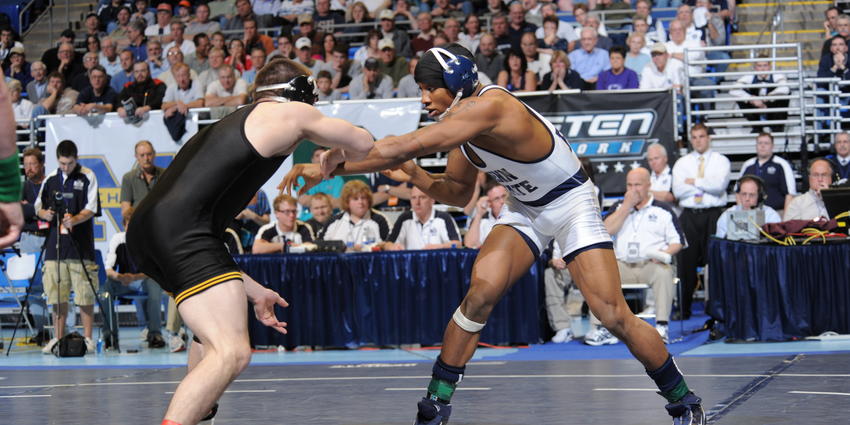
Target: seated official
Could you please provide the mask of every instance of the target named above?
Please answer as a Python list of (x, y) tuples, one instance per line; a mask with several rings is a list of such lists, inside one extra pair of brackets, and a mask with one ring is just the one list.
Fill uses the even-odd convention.
[(580, 317), (584, 299), (569, 271), (564, 260), (559, 244), (553, 240), (546, 249), (550, 258), (544, 272), (544, 285), (547, 317), (550, 325), (555, 334), (550, 341), (554, 343), (565, 343), (571, 341), (575, 336), (571, 327), (573, 315)]
[(728, 233), (729, 220), (732, 212), (736, 211), (759, 210), (764, 210), (765, 223), (776, 223), (782, 221), (780, 215), (773, 208), (763, 203), (767, 197), (764, 183), (759, 177), (752, 175), (745, 175), (738, 180), (736, 195), (736, 205), (725, 210), (721, 215), (717, 222), (715, 236), (719, 238), (725, 238)]
[(333, 215), (333, 209), (332, 200), (330, 196), (324, 193), (319, 192), (312, 195), (310, 201), (309, 210), (312, 217), (304, 223), (309, 227), (314, 240), (321, 239), (323, 234)]
[(394, 242), (394, 249), (412, 250), (429, 249), (440, 249), (456, 247), (460, 247), (460, 238), (458, 228), (451, 215), (446, 212), (434, 210), (434, 200), (415, 186), (410, 192), (411, 211), (404, 212), (397, 220), (387, 241)]
[(372, 201), (372, 193), (367, 184), (360, 180), (350, 180), (343, 186), (341, 197), (342, 213), (335, 216), (327, 226), (323, 236), (323, 240), (340, 240), (346, 243), (349, 251), (355, 251), (370, 250), (388, 238), (389, 228), (387, 220), (380, 212), (371, 209)]
[(507, 189), (503, 186), (499, 184), (493, 184), (486, 189), (486, 197), (482, 197), (479, 201), (473, 214), (473, 218), (468, 227), (468, 231), (464, 239), (464, 247), (476, 249), (480, 247), (493, 227), (500, 218), (510, 212), (506, 203), (508, 195)]
[[(147, 322), (147, 340), (149, 348), (162, 348), (166, 345), (161, 333), (161, 315), (163, 290), (156, 281), (139, 272), (131, 257), (126, 245), (126, 229), (129, 226), (134, 209), (132, 207), (125, 211), (123, 222), (125, 231), (114, 234), (110, 241), (108, 254), (104, 263), (107, 279), (105, 284), (104, 295), (107, 299), (103, 304), (107, 310), (106, 314), (113, 320), (104, 322), (103, 332), (105, 341), (111, 341), (110, 332), (118, 332), (117, 315), (114, 310), (114, 300), (118, 297), (130, 294), (136, 294), (143, 291), (147, 293), (147, 298), (144, 302), (144, 309)], [(112, 330), (108, 327), (112, 323)]]
[(309, 228), (302, 222), (296, 220), (298, 209), (297, 200), (291, 196), (284, 194), (280, 194), (273, 201), (274, 214), (277, 220), (269, 223), (260, 228), (254, 241), (252, 249), (252, 254), (286, 253), (289, 246), (299, 246), (306, 242), (313, 242), (313, 235)]
[(834, 170), (831, 162), (823, 158), (819, 158), (811, 162), (808, 167), (809, 181), (809, 190), (791, 200), (784, 212), (783, 220), (814, 220), (823, 217), (828, 219), (829, 215), (822, 199), (820, 191), (829, 187), (833, 181)]
[[(615, 253), (622, 283), (647, 283), (653, 290), (656, 298), (656, 329), (664, 341), (668, 343), (668, 323), (672, 306), (674, 273), (671, 265), (672, 259), (684, 246), (685, 238), (675, 213), (669, 204), (655, 200), (651, 194), (650, 174), (647, 169), (640, 167), (630, 171), (627, 175), (626, 186), (627, 190), (623, 200), (611, 207), (612, 213), (605, 218), (604, 223), (609, 234), (614, 237)], [(606, 329), (600, 326), (600, 321), (591, 314), (591, 323), (594, 329), (585, 336), (585, 344), (596, 346), (616, 343), (619, 340)]]

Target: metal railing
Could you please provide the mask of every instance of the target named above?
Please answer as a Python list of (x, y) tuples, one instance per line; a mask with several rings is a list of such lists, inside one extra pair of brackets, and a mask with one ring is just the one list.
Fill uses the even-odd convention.
[[(685, 68), (686, 76), (683, 90), (687, 129), (696, 121), (702, 121), (707, 127), (720, 130), (711, 137), (717, 141), (716, 149), (724, 153), (751, 154), (755, 151), (753, 142), (757, 132), (743, 134), (735, 133), (733, 129), (769, 127), (775, 131), (778, 126), (783, 130), (771, 132), (777, 140), (777, 151), (799, 156), (800, 168), (804, 176), (809, 156), (829, 149), (835, 138), (850, 122), (850, 82), (836, 78), (809, 78), (804, 71), (802, 51), (800, 43), (773, 43), (775, 44), (711, 47), (685, 50)], [(754, 63), (767, 60), (773, 65), (769, 75), (786, 75), (787, 81), (755, 84), (740, 84), (736, 81), (723, 81), (725, 77), (736, 77), (760, 74), (754, 70), (717, 73), (705, 71), (691, 74), (689, 67), (733, 63)], [(722, 60), (690, 60), (687, 52), (696, 50), (708, 52), (713, 50), (740, 51), (749, 51), (750, 58)], [(728, 107), (730, 103), (745, 102), (753, 100), (772, 101), (782, 100), (788, 102), (787, 106), (749, 109)], [(761, 94), (744, 98), (734, 96), (731, 92), (737, 90), (766, 89), (771, 90), (779, 87), (789, 87), (789, 93), (773, 96)], [(777, 113), (787, 114), (783, 120), (775, 116), (764, 120), (746, 120), (752, 114), (772, 114)], [(791, 69), (775, 70), (777, 62), (791, 62)], [(694, 84), (694, 78), (714, 78), (715, 82)], [(717, 93), (709, 97), (698, 98), (693, 95), (700, 91)], [(769, 58), (755, 58), (757, 51), (772, 52)], [(776, 51), (793, 51), (797, 54), (777, 56)], [(779, 147), (784, 139), (784, 149)]]
[[(781, 126), (786, 129), (773, 135), (786, 138), (786, 147), (790, 138), (798, 139), (800, 144), (804, 144), (808, 131), (804, 96), (806, 91), (803, 76), (801, 47), (799, 43), (788, 44), (748, 45), (704, 47), (692, 49), (685, 49), (684, 59), (686, 76), (683, 90), (686, 121), (686, 128), (691, 128), (695, 121), (705, 121), (706, 126), (712, 128), (758, 128), (764, 126)], [(726, 77), (756, 76), (760, 73), (753, 70), (726, 72), (712, 72), (706, 71), (692, 73), (690, 67), (697, 66), (705, 69), (707, 65), (755, 63), (765, 61), (774, 65), (778, 62), (793, 62), (797, 69), (768, 71), (772, 76), (783, 75), (787, 78), (785, 82), (754, 84), (723, 83), (721, 80)], [(789, 105), (782, 107), (743, 109), (726, 109), (718, 107), (730, 102), (745, 101), (731, 94), (732, 90), (761, 89), (774, 89), (778, 87), (789, 87), (789, 94), (779, 96), (748, 96), (745, 100), (787, 100)], [(766, 58), (709, 59), (691, 60), (688, 52), (699, 51), (705, 53), (719, 50), (750, 52), (751, 57), (755, 51), (766, 51), (774, 53)], [(747, 115), (785, 113), (787, 118), (781, 120), (762, 121), (746, 119)], [(781, 49), (792, 49), (797, 53), (792, 56), (777, 56), (775, 52)], [(726, 134), (719, 134), (712, 137), (718, 140), (740, 138), (742, 135)], [(698, 92), (717, 92), (715, 96), (697, 98), (693, 95)], [(737, 116), (741, 114), (744, 119), (728, 121), (730, 116)], [(706, 84), (704, 79), (713, 79), (714, 83)], [(697, 85), (692, 79), (703, 79)], [(721, 118), (726, 121), (711, 122)], [(806, 154), (802, 153), (804, 162)]]

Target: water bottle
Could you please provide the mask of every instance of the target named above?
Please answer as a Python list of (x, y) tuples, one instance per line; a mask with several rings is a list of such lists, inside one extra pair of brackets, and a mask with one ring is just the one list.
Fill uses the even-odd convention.
[(96, 344), (96, 354), (98, 355), (102, 355), (103, 353), (104, 346), (104, 342), (102, 337), (99, 337)]

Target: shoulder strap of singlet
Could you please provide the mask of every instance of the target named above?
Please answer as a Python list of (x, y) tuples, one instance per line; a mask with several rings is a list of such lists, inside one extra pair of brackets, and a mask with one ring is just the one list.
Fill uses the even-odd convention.
[(503, 87), (496, 85), (488, 85), (483, 88), (480, 91), (478, 95), (479, 97), (485, 93), (485, 92), (490, 90), (493, 89), (499, 89), (509, 94), (512, 94), (508, 90)]

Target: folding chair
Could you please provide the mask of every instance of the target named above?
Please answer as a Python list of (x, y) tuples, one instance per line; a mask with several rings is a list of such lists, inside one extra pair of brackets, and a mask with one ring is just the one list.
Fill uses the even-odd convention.
[[(0, 302), (6, 302), (13, 301), (13, 312), (19, 314), (24, 308), (22, 301), (26, 301), (27, 293), (31, 279), (35, 272), (35, 267), (38, 262), (38, 258), (39, 254), (21, 254), (20, 258), (16, 253), (10, 251), (3, 251), (2, 256), (2, 273), (0, 285)], [(27, 314), (23, 314), (23, 319), (31, 334), (36, 334)]]

